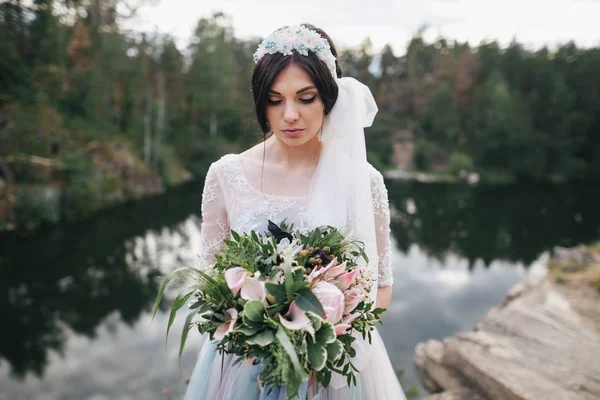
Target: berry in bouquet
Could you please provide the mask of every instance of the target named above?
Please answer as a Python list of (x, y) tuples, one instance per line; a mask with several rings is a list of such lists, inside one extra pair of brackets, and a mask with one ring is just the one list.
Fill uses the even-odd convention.
[(261, 367), (259, 378), (267, 388), (286, 387), (288, 399), (297, 396), (301, 385), (310, 378), (324, 387), (328, 386), (334, 373), (340, 374), (346, 378), (348, 385), (356, 384), (356, 368), (351, 359), (357, 354), (353, 344), (358, 336), (371, 341), (371, 334), (384, 309), (377, 308), (369, 296), (373, 282), (371, 273), (366, 266), (368, 259), (362, 242), (345, 237), (338, 229), (324, 225), (311, 231), (297, 230), (283, 222), (279, 225), (269, 221), (268, 232), (241, 234), (231, 230), (230, 238), (216, 255), (216, 262), (209, 266), (178, 268), (165, 278), (158, 293), (153, 314), (155, 315), (167, 288), (174, 287), (178, 293), (172, 305), (167, 328), (167, 336), (178, 311), (188, 304), (189, 310), (181, 338), (180, 355), (183, 350), (189, 331), (194, 327), (216, 342), (218, 352), (239, 355), (238, 363), (250, 360)]

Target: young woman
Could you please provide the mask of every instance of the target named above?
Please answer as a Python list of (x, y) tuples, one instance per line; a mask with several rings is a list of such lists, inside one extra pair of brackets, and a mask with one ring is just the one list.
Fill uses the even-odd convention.
[[(391, 296), (392, 274), (390, 260), (389, 204), (382, 175), (367, 162), (363, 127), (371, 125), (377, 108), (368, 88), (352, 78), (342, 78), (335, 48), (326, 33), (309, 25), (280, 28), (263, 41), (254, 56), (256, 63), (252, 78), (252, 88), (258, 121), (265, 135), (265, 141), (240, 154), (228, 154), (212, 164), (206, 177), (202, 206), (202, 265), (210, 265), (231, 229), (240, 232), (267, 231), (267, 220), (279, 222), (285, 219), (299, 229), (308, 229), (327, 224), (338, 227), (346, 234), (364, 241), (369, 259), (368, 266), (377, 280), (371, 293), (379, 307), (388, 307)], [(310, 399), (333, 400), (363, 399), (368, 400), (396, 400), (405, 398), (380, 337), (375, 330), (371, 344), (362, 340), (356, 340), (357, 354), (353, 362), (360, 371), (357, 385), (348, 387), (344, 378), (334, 376), (326, 389), (313, 382), (308, 383), (306, 397)], [(284, 398), (284, 391), (275, 390), (268, 398), (251, 376), (256, 368), (246, 362), (236, 363), (234, 356), (218, 355), (212, 343), (206, 341), (201, 351), (186, 394), (188, 400), (243, 400)]]

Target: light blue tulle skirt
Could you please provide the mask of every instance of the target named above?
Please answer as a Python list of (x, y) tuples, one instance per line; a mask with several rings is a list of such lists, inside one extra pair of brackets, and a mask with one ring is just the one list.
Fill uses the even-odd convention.
[[(250, 372), (251, 366), (246, 362), (240, 362), (234, 365), (237, 358), (230, 355), (223, 356), (217, 352), (215, 344), (206, 340), (203, 344), (186, 393), (185, 400), (259, 400), (260, 390), (256, 382), (250, 381)], [(309, 386), (307, 398), (313, 400), (406, 400), (379, 334), (376, 330), (373, 336), (373, 341), (369, 348), (369, 360), (365, 368), (359, 374), (356, 386), (349, 386), (321, 388), (314, 385)]]

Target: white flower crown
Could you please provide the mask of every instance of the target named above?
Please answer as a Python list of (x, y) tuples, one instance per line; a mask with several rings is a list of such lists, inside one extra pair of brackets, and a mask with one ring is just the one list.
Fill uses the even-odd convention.
[(308, 51), (312, 51), (320, 60), (324, 61), (331, 72), (333, 77), (337, 78), (336, 65), (336, 59), (333, 55), (328, 41), (315, 31), (307, 28), (301, 25), (296, 26), (291, 26), (282, 28), (274, 32), (262, 41), (253, 56), (255, 63), (256, 63), (267, 54), (271, 54), (280, 53), (284, 55), (291, 55), (293, 50), (304, 56), (308, 56)]

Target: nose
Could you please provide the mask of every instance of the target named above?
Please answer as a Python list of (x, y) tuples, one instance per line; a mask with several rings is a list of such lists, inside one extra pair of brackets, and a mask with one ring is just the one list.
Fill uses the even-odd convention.
[(298, 111), (293, 103), (294, 102), (287, 102), (285, 108), (283, 117), (286, 122), (288, 123), (292, 123), (298, 120), (299, 116), (299, 115)]

